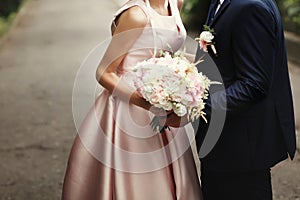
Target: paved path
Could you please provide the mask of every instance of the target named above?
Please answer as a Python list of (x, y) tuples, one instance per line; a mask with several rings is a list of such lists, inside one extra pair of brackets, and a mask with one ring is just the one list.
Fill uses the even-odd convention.
[(111, 0), (28, 0), (21, 12), (16, 24), (2, 43), (0, 50), (0, 104), (1, 108), (0, 125), (0, 199), (27, 200), (52, 200), (59, 199), (62, 179), (65, 169), (67, 158), (75, 133), (71, 109), (71, 95), (75, 75), (81, 63), (90, 50), (110, 34), (109, 27), (113, 12), (118, 6)]
[[(71, 144), (75, 135), (71, 109), (71, 95), (74, 78), (80, 64), (91, 49), (110, 35), (109, 28), (111, 17), (118, 7), (117, 2), (106, 0), (28, 0), (21, 12), (15, 25), (9, 33), (0, 43), (0, 105), (1, 109), (0, 122), (0, 200), (54, 200), (60, 198), (62, 180)], [(274, 169), (274, 181), (275, 199), (295, 199), (300, 198), (300, 172), (299, 155), (294, 162), (285, 162)], [(299, 68), (291, 65), (294, 95), (298, 103), (300, 95)]]

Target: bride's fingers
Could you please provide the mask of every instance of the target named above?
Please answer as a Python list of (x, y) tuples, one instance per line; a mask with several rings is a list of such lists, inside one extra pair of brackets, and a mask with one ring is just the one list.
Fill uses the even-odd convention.
[(167, 116), (168, 116), (173, 113), (175, 112), (172, 110), (168, 110), (170, 111), (166, 111)]

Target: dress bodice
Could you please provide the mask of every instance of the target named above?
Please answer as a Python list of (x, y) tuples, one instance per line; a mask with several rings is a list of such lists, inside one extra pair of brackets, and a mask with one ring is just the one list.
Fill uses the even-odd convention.
[(114, 30), (116, 26), (115, 24), (115, 20), (121, 13), (130, 8), (134, 6), (139, 6), (143, 10), (147, 17), (148, 21), (147, 25), (143, 30), (141, 35), (137, 39), (127, 54), (118, 70), (118, 74), (122, 74), (130, 69), (135, 66), (139, 62), (151, 58), (155, 53), (155, 52), (159, 53), (160, 50), (174, 52), (178, 51), (184, 43), (186, 36), (186, 31), (181, 20), (179, 10), (178, 11), (176, 0), (169, 0), (169, 4), (171, 12), (171, 16), (165, 16), (161, 15), (154, 10), (150, 5), (149, 0), (130, 0), (118, 10), (114, 17), (112, 25), (112, 30)]

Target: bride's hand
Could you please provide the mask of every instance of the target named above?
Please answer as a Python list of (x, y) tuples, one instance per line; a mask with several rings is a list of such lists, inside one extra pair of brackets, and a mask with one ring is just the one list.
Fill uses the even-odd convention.
[(173, 112), (171, 113), (166, 117), (168, 118), (160, 118), (160, 125), (163, 126), (176, 127), (174, 128), (182, 127), (189, 123), (187, 116), (188, 115), (186, 115), (182, 117), (177, 116), (177, 115)]
[(130, 99), (130, 102), (134, 104), (151, 112), (156, 116), (166, 116), (174, 111), (171, 110), (169, 111), (166, 111), (160, 108), (158, 108), (154, 106), (147, 101), (142, 97), (141, 96), (136, 90), (132, 95)]
[(162, 109), (163, 108), (158, 108), (154, 106), (150, 106), (152, 107), (148, 110), (151, 112), (156, 116), (162, 117), (166, 117), (170, 114), (173, 113), (173, 110), (171, 110), (167, 111)]

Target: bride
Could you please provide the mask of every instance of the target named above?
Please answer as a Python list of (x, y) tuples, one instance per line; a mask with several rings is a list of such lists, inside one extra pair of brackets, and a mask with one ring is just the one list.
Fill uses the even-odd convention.
[(69, 159), (64, 181), (62, 199), (69, 200), (201, 200), (201, 189), (186, 128), (175, 128), (165, 129), (163, 134), (154, 132), (149, 124), (153, 115), (167, 115), (163, 111), (154, 108), (133, 89), (126, 81), (126, 73), (139, 62), (158, 55), (158, 50), (164, 50), (175, 52), (183, 45), (186, 37), (186, 32), (181, 20), (179, 11), (182, 5), (182, 0), (130, 0), (115, 13), (112, 25), (112, 39), (98, 67), (96, 74), (97, 80), (104, 88), (97, 97), (94, 105), (86, 117), (79, 130), (74, 142)]

